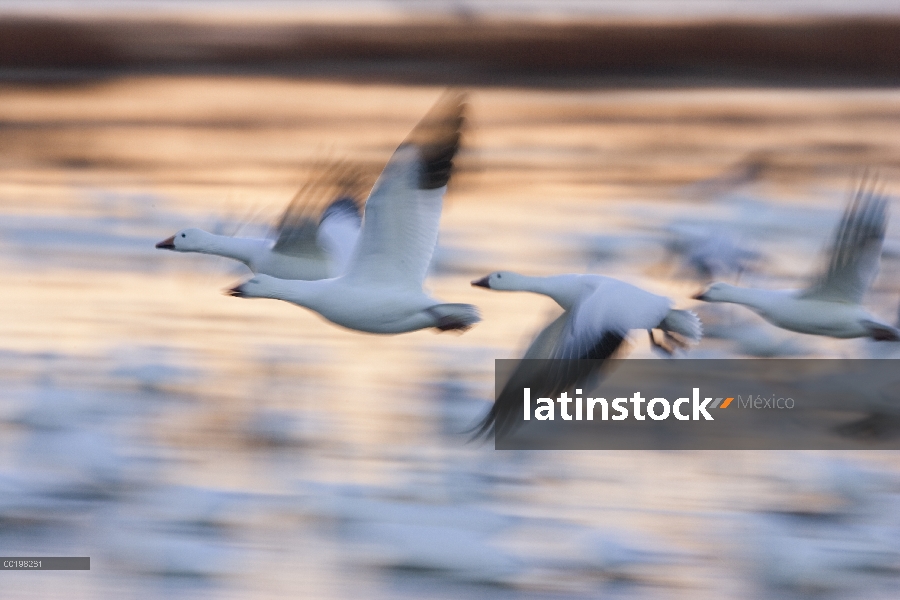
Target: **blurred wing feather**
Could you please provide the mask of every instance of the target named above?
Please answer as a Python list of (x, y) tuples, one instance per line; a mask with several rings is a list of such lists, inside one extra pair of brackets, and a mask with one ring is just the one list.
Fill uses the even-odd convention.
[(546, 397), (554, 398), (564, 391), (582, 385), (591, 377), (599, 375), (605, 368), (607, 359), (615, 357), (624, 343), (627, 334), (608, 330), (593, 338), (587, 335), (576, 336), (572, 330), (573, 320), (569, 312), (565, 312), (554, 320), (538, 334), (514, 369), (488, 413), (473, 429), (473, 437), (478, 438), (492, 433), (501, 434), (511, 431), (521, 410), (522, 390), (527, 387), (531, 389), (531, 398)]
[(328, 207), (323, 215), (318, 227), (317, 242), (329, 257), (329, 274), (332, 278), (344, 274), (358, 239), (361, 223), (361, 217), (358, 204), (352, 199), (344, 197), (335, 201)]
[(860, 303), (877, 275), (887, 220), (887, 199), (879, 194), (863, 180), (858, 187), (853, 199), (849, 204), (835, 233), (825, 272), (808, 288), (801, 293), (802, 298), (851, 303)]
[(323, 221), (328, 207), (344, 200), (349, 201), (359, 207), (359, 173), (356, 168), (346, 163), (340, 162), (331, 165), (314, 167), (314, 171), (320, 171), (299, 189), (287, 207), (276, 226), (277, 238), (272, 250), (277, 253), (289, 256), (325, 260), (326, 257), (319, 239), (320, 214)]
[(388, 285), (420, 290), (436, 244), (444, 192), (452, 169), (452, 160), (459, 147), (464, 108), (463, 97), (457, 94), (444, 97), (416, 127), (404, 143), (395, 151), (375, 185), (366, 203), (363, 222), (356, 248), (347, 267), (346, 277), (359, 285)]

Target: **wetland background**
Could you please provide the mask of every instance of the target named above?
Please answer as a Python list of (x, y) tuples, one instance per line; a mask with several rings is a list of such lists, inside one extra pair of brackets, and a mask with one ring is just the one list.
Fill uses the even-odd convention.
[[(774, 329), (738, 309), (708, 310), (688, 298), (704, 283), (678, 247), (686, 238), (724, 234), (753, 254), (740, 282), (767, 287), (803, 285), (863, 169), (870, 168), (896, 196), (900, 162), (900, 14), (889, 3), (857, 3), (850, 14), (838, 3), (523, 3), (103, 2), (0, 2), (0, 386), (0, 553), (6, 556), (91, 555), (91, 572), (2, 572), (0, 590), (13, 598), (348, 598), (625, 598), (894, 597), (900, 565), (900, 462), (893, 452), (497, 452), (463, 434), (487, 408), (493, 389), (493, 360), (516, 356), (554, 311), (551, 300), (526, 294), (494, 294), (468, 286), (470, 280), (500, 268), (539, 274), (589, 271), (619, 277), (672, 297), (678, 307), (700, 310), (708, 335), (690, 357), (884, 357), (897, 353), (891, 345), (815, 339)], [(438, 298), (479, 305), (485, 321), (462, 336), (422, 332), (389, 338), (349, 333), (284, 302), (239, 300), (220, 293), (246, 274), (221, 258), (161, 252), (152, 245), (187, 225), (245, 235), (266, 230), (323, 156), (357, 160), (375, 175), (400, 141), (448, 85), (469, 91), (469, 129), (447, 197), (430, 285)], [(892, 322), (900, 300), (897, 220), (890, 225), (880, 277), (865, 303)], [(645, 338), (635, 336), (630, 357), (652, 357)]]

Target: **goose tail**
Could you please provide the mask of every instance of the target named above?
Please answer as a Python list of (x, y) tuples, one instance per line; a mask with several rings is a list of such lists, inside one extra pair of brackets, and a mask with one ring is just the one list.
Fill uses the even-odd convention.
[(480, 314), (474, 305), (459, 303), (446, 303), (431, 307), (430, 311), (435, 318), (435, 322), (434, 327), (440, 331), (452, 331), (450, 330), (466, 331), (481, 320)]
[(672, 309), (667, 315), (660, 324), (659, 328), (668, 333), (674, 333), (691, 342), (696, 343), (700, 341), (703, 333), (701, 321), (696, 314), (690, 311)]

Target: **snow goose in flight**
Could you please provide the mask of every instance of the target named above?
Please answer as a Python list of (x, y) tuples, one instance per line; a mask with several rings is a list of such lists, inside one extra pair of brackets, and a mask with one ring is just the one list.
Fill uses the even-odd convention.
[[(551, 396), (585, 382), (603, 368), (603, 361), (615, 355), (632, 329), (647, 329), (653, 346), (670, 354), (677, 348), (685, 348), (688, 342), (698, 342), (702, 336), (702, 325), (696, 315), (689, 311), (672, 309), (670, 300), (619, 280), (594, 274), (569, 274), (544, 277), (533, 277), (500, 270), (473, 282), (472, 285), (495, 290), (531, 292), (549, 296), (566, 311), (541, 331), (529, 347), (488, 414), (476, 428), (476, 437), (489, 433), (495, 426), (498, 432), (509, 431), (521, 402), (521, 389), (526, 386), (539, 391), (541, 396)], [(527, 359), (559, 359), (538, 364), (530, 363)], [(664, 339), (657, 341), (653, 329), (662, 330)]]
[(767, 290), (738, 287), (719, 282), (713, 284), (694, 298), (708, 302), (725, 302), (743, 305), (752, 310), (774, 325), (795, 332), (839, 338), (871, 337), (876, 340), (900, 341), (900, 330), (890, 325), (880, 322), (860, 305), (863, 297), (877, 275), (881, 250), (885, 234), (887, 218), (887, 198), (877, 193), (863, 179), (836, 230), (826, 270), (817, 277), (811, 286), (803, 290)]
[(213, 234), (197, 228), (187, 228), (156, 244), (156, 248), (178, 251), (211, 254), (230, 258), (243, 263), (254, 273), (287, 279), (312, 280), (334, 277), (343, 272), (358, 236), (361, 221), (359, 203), (360, 176), (354, 168), (340, 163), (323, 169), (298, 191), (276, 225), (277, 239), (244, 238)]
[(462, 94), (449, 94), (438, 102), (394, 153), (378, 179), (366, 203), (363, 222), (358, 241), (344, 273), (339, 277), (315, 281), (289, 281), (259, 274), (229, 291), (233, 296), (281, 299), (313, 310), (329, 321), (350, 329), (373, 333), (396, 334), (432, 327), (442, 330), (466, 330), (481, 319), (473, 305), (441, 302), (424, 293), (422, 286), (436, 244), (443, 197), (451, 172), (453, 158), (459, 147), (464, 106)]

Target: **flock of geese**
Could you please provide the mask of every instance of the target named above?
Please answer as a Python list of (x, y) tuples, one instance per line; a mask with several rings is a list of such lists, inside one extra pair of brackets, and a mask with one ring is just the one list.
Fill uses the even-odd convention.
[[(444, 196), (460, 142), (466, 104), (464, 94), (451, 92), (442, 97), (391, 156), (363, 205), (351, 192), (353, 177), (341, 165), (330, 169), (327, 178), (348, 181), (324, 207), (311, 206), (303, 189), (291, 202), (277, 226), (277, 239), (257, 239), (216, 235), (194, 228), (185, 229), (158, 243), (156, 248), (217, 255), (240, 261), (255, 275), (227, 292), (236, 297), (278, 299), (304, 307), (345, 328), (369, 333), (396, 334), (428, 328), (465, 331), (481, 320), (477, 308), (470, 304), (442, 302), (426, 293), (422, 288), (436, 244)], [(888, 200), (872, 178), (863, 177), (836, 230), (826, 267), (805, 290), (765, 290), (715, 283), (693, 298), (708, 302), (725, 302), (743, 305), (778, 327), (795, 332), (838, 338), (868, 337), (877, 340), (900, 341), (900, 330), (873, 317), (860, 303), (877, 274), (886, 229)], [(549, 296), (566, 311), (538, 334), (523, 358), (562, 359), (593, 359), (599, 364), (617, 353), (631, 330), (648, 330), (652, 347), (668, 354), (701, 341), (703, 325), (692, 311), (673, 309), (673, 301), (616, 279), (592, 274), (566, 274), (547, 277), (535, 277), (499, 270), (471, 283), (475, 286), (502, 291), (525, 291)], [(478, 429), (481, 433), (493, 430), (498, 408), (496, 404)]]

